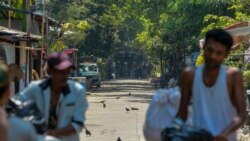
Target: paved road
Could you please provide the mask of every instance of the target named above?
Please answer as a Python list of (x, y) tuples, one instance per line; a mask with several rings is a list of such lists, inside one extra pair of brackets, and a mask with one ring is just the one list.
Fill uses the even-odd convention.
[[(153, 92), (153, 88), (148, 80), (114, 80), (112, 81), (108, 81), (103, 84), (101, 88), (94, 90), (91, 94), (87, 96), (89, 104), (89, 108), (86, 115), (87, 119), (86, 124), (87, 129), (91, 131), (92, 135), (87, 137), (85, 134), (85, 129), (81, 134), (81, 141), (116, 141), (119, 136), (123, 141), (144, 141), (142, 130), (145, 114)], [(136, 110), (126, 112), (125, 107), (135, 107), (139, 109), (138, 111)], [(99, 102), (106, 99), (106, 108), (103, 108), (103, 104)], [(129, 97), (129, 91), (132, 94)]]
[[(143, 137), (142, 128), (147, 108), (152, 96), (154, 90), (149, 81), (147, 80), (114, 80), (104, 82), (101, 88), (95, 89), (87, 97), (89, 104), (89, 108), (86, 117), (87, 117), (86, 126), (91, 132), (92, 136), (86, 136), (85, 130), (82, 131), (81, 135), (81, 141), (116, 141), (119, 136), (123, 141), (145, 141)], [(244, 135), (240, 129), (237, 133), (239, 141), (250, 141), (250, 135)], [(126, 112), (125, 107), (135, 107), (140, 109), (137, 111), (132, 111)], [(106, 106), (105, 109), (100, 101), (104, 101), (102, 100), (106, 100)], [(246, 139), (239, 139), (245, 136)], [(132, 94), (129, 97), (129, 91)], [(247, 132), (250, 133), (249, 129)]]

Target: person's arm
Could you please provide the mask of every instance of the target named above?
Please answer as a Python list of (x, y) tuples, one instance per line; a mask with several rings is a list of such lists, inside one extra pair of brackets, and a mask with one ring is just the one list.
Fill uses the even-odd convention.
[(72, 125), (70, 125), (66, 126), (67, 127), (52, 130), (48, 130), (46, 133), (46, 134), (57, 137), (62, 136), (68, 136), (76, 133), (76, 131), (73, 127)]
[(54, 136), (67, 136), (72, 134), (79, 133), (82, 129), (84, 126), (85, 117), (85, 113), (87, 109), (88, 105), (86, 97), (86, 92), (84, 88), (80, 88), (78, 95), (79, 97), (77, 98), (75, 111), (70, 125), (66, 126), (66, 127), (53, 130), (48, 131), (47, 134)]
[(227, 138), (230, 134), (236, 131), (243, 123), (245, 119), (246, 115), (246, 105), (245, 101), (244, 94), (243, 80), (241, 72), (238, 70), (233, 70), (232, 75), (232, 83), (233, 81), (232, 88), (233, 86), (232, 98), (234, 101), (233, 103), (236, 109), (237, 113), (237, 115), (233, 118), (231, 123), (217, 136)]
[(31, 125), (33, 124), (27, 121), (24, 121), (21, 119), (17, 117), (13, 117), (16, 119), (17, 119), (19, 126), (23, 128), (19, 128), (20, 132), (19, 130), (19, 133), (22, 137), (22, 139), (20, 140), (25, 141), (37, 141), (38, 135), (36, 132), (36, 131), (33, 125)]
[(6, 112), (2, 109), (0, 109), (0, 133), (1, 141), (8, 141), (8, 125)]
[(34, 70), (34, 80), (39, 80), (40, 79), (38, 74), (36, 70)]
[(35, 95), (37, 91), (36, 88), (36, 86), (37, 88), (39, 84), (36, 82), (31, 82), (27, 87), (14, 96), (14, 98), (19, 100), (23, 102), (27, 101), (28, 100), (33, 100), (33, 95)]
[(179, 109), (176, 116), (177, 118), (181, 118), (184, 121), (186, 121), (188, 114), (188, 106), (192, 93), (191, 95), (192, 91), (192, 86), (194, 74), (194, 69), (190, 68), (188, 68), (184, 70), (182, 75), (181, 86), (181, 100)]

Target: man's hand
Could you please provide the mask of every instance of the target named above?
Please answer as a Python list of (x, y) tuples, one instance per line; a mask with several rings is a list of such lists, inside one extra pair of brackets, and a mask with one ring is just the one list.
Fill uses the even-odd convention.
[(53, 137), (58, 137), (59, 136), (56, 132), (56, 128), (55, 130), (48, 130), (46, 133), (46, 135), (55, 136)]
[(215, 136), (214, 139), (214, 141), (228, 141), (226, 140), (228, 139), (223, 136), (217, 135), (219, 136)]
[(76, 134), (77, 133), (75, 129), (70, 125), (63, 128), (60, 128), (52, 130), (48, 130), (47, 129), (46, 134), (49, 135), (56, 137), (63, 136), (68, 136), (74, 134)]

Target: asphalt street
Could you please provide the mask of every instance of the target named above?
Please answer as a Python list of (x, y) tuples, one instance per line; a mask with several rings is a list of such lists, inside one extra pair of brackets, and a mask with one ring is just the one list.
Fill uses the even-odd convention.
[[(142, 129), (147, 108), (151, 99), (152, 95), (155, 90), (153, 86), (151, 85), (149, 80), (112, 80), (103, 82), (101, 88), (93, 88), (90, 95), (87, 96), (89, 104), (89, 108), (86, 114), (87, 119), (85, 123), (86, 127), (89, 132), (86, 135), (86, 128), (80, 133), (81, 141), (117, 141), (118, 137), (120, 137), (121, 141), (145, 141), (143, 134)], [(242, 127), (241, 129), (237, 131), (237, 135), (238, 141), (250, 141), (250, 132), (249, 128), (246, 128), (243, 133)]]
[(144, 141), (142, 130), (144, 120), (146, 111), (154, 90), (150, 84), (150, 80), (114, 80), (103, 82), (101, 88), (93, 88), (92, 92), (87, 97), (89, 104), (89, 108), (86, 115), (87, 119), (85, 123), (88, 130), (90, 131), (91, 135), (84, 133), (87, 131), (84, 129), (81, 134), (81, 141), (117, 141), (118, 137), (123, 141)]

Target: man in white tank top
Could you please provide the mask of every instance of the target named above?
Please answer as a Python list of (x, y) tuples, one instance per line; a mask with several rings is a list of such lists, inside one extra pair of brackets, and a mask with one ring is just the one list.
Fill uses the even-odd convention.
[(186, 120), (188, 112), (188, 105), (192, 96), (193, 102), (193, 109), (194, 125), (197, 127), (206, 129), (211, 132), (214, 136), (216, 141), (236, 141), (236, 131), (241, 125), (244, 121), (245, 117), (245, 109), (246, 107), (244, 97), (244, 91), (243, 84), (242, 75), (238, 68), (229, 67), (222, 65), (223, 61), (228, 55), (233, 44), (232, 38), (230, 34), (224, 30), (220, 29), (213, 29), (206, 34), (204, 46), (204, 56), (205, 64), (198, 67), (196, 69), (192, 68), (188, 68), (183, 71), (181, 86), (181, 102), (177, 117)]

